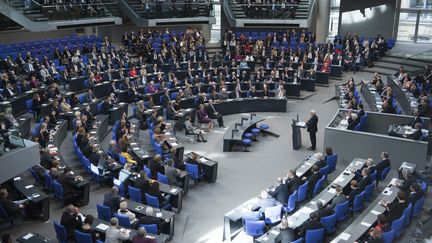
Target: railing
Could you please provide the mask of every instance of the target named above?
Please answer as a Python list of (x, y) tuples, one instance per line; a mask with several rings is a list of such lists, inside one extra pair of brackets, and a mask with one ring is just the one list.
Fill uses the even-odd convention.
[(141, 7), (131, 7), (135, 11), (142, 10), (140, 18), (151, 19), (157, 19), (172, 18), (181, 17), (179, 18), (188, 17), (212, 17), (214, 3), (212, 2), (214, 1), (206, 2), (203, 1), (194, 3), (184, 2), (162, 2), (158, 3), (150, 2), (143, 2), (139, 1), (139, 3), (135, 1), (125, 0), (128, 4), (128, 5), (133, 4), (141, 4)]
[[(107, 5), (117, 5), (118, 1), (108, 2), (104, 2), (98, 1), (94, 3), (77, 3), (72, 5), (75, 6), (79, 6), (86, 7), (90, 6)], [(65, 5), (70, 5), (67, 3), (52, 5), (46, 5), (38, 3), (36, 0), (31, 0), (33, 4), (34, 4), (42, 8), (54, 8)]]
[[(432, 60), (432, 49), (430, 50), (425, 51), (415, 54), (411, 55), (402, 59), (401, 62), (401, 66), (403, 66), (406, 61), (409, 60), (419, 60), (419, 59), (428, 61)], [(410, 74), (411, 76), (415, 76), (420, 74), (423, 73), (424, 69), (425, 68), (421, 68), (421, 69), (411, 71)], [(416, 57), (418, 58), (413, 58)]]

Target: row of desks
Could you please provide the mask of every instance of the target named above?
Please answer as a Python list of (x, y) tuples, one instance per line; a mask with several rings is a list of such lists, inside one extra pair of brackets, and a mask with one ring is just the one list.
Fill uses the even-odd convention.
[[(242, 219), (243, 213), (248, 211), (247, 207), (249, 204), (253, 204), (258, 200), (258, 196), (255, 196), (235, 208), (224, 214), (223, 240), (231, 241), (243, 228)], [(317, 161), (317, 159), (313, 154), (309, 155), (297, 169), (296, 173), (300, 178), (307, 174), (312, 167)], [(271, 185), (270, 190), (275, 187), (275, 185)]]

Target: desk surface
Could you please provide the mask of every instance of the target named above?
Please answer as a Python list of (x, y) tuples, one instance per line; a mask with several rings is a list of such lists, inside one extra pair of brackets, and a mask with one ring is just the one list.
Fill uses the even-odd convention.
[[(150, 216), (162, 219), (162, 220), (173, 219), (175, 215), (175, 213), (170, 211), (164, 210), (159, 209), (151, 207), (147, 205), (130, 200), (127, 199), (128, 207), (129, 210), (135, 213), (139, 213), (138, 214)], [(153, 209), (153, 213), (151, 214), (147, 214), (146, 212), (146, 208), (151, 208)]]
[(28, 233), (16, 239), (17, 242), (24, 243), (54, 243), (59, 241), (52, 239), (50, 239), (37, 233)]
[(396, 198), (398, 192), (400, 191), (395, 185), (404, 181), (394, 178), (379, 196), (371, 203), (367, 209), (352, 222), (350, 226), (349, 226), (330, 243), (347, 242), (353, 242), (359, 239), (362, 235), (366, 233), (369, 229), (377, 220), (377, 215), (384, 213), (387, 209), (379, 203), (383, 200), (391, 202)]
[(47, 195), (32, 184), (25, 180), (20, 177), (16, 177), (14, 180), (14, 185), (16, 189), (32, 202), (34, 203), (38, 203), (46, 199), (49, 199)]

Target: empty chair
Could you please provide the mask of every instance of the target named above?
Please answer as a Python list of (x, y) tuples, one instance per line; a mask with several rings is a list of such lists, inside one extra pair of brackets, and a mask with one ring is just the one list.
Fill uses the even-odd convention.
[(307, 195), (308, 186), (308, 182), (307, 181), (299, 187), (298, 192), (297, 198), (297, 202), (301, 202), (306, 199)]
[(75, 241), (81, 243), (93, 243), (93, 240), (91, 234), (81, 232), (77, 230), (75, 230), (74, 235), (75, 237)]
[(244, 146), (244, 148), (243, 152), (250, 152), (247, 148), (252, 142), (252, 140), (248, 138), (244, 138), (243, 137), (242, 142)]
[(200, 172), (198, 165), (194, 164), (186, 163), (185, 162), (186, 172), (188, 172), (191, 178), (195, 181), (197, 181), (204, 176), (204, 173), (202, 172)]
[(325, 166), (320, 169), (320, 173), (323, 175), (328, 175), (330, 172), (330, 167), (331, 166), (327, 165)]
[(324, 226), (326, 234), (330, 234), (336, 231), (336, 225), (337, 217), (336, 213), (333, 214), (329, 216), (323, 217), (322, 217), (320, 221)]
[(97, 208), (98, 218), (103, 220), (108, 221), (112, 218), (111, 210), (110, 207), (98, 204), (97, 203)]
[(405, 218), (403, 214), (399, 219), (394, 219), (391, 225), (391, 229), (394, 230), (395, 234), (395, 238), (398, 238), (400, 236), (401, 232), (403, 229), (404, 222)]
[(372, 183), (365, 187), (364, 193), (365, 192), (364, 196), (364, 200), (366, 201), (370, 201), (371, 197), (372, 199), (374, 189), (375, 187), (375, 183), (377, 182), (373, 181)]
[(376, 181), (377, 175), (377, 171), (375, 170), (374, 172), (370, 174), (370, 177), (372, 181)]
[(313, 192), (313, 195), (317, 195), (321, 190), (326, 177), (325, 176), (324, 174), (321, 178), (322, 179), (319, 179), (315, 185)]
[(404, 214), (404, 226), (408, 226), (410, 222), (412, 213), (412, 203), (409, 203), (408, 207), (404, 209), (403, 216)]
[(360, 194), (356, 195), (353, 202), (352, 213), (361, 211), (363, 209), (363, 205), (365, 192), (363, 190)]
[(342, 221), (348, 218), (349, 208), (349, 201), (347, 200), (346, 202), (340, 203), (335, 206), (335, 210), (337, 221)]
[(331, 172), (335, 171), (336, 167), (337, 159), (337, 154), (335, 154), (327, 156), (326, 161), (329, 167), (329, 173), (333, 173)]
[(413, 217), (418, 216), (422, 211), (425, 200), (425, 196), (424, 196), (415, 202), (413, 209), (412, 216)]
[(140, 227), (144, 227), (148, 233), (154, 234), (158, 234), (158, 228), (157, 224), (141, 224)]
[(167, 184), (169, 184), (168, 179), (168, 177), (158, 172), (157, 175), (157, 180), (162, 183)]
[(306, 231), (305, 242), (318, 243), (319, 243), (323, 242), (324, 238), (325, 234), (324, 236), (325, 231), (323, 227), (322, 229), (310, 230), (308, 230)]
[(386, 232), (383, 232), (381, 235), (381, 237), (384, 242), (385, 243), (393, 243), (393, 241), (395, 237), (395, 233), (393, 229), (390, 230)]
[(295, 191), (290, 195), (288, 199), (287, 206), (283, 208), (284, 212), (289, 213), (295, 210), (296, 206), (297, 198), (297, 190)]
[(277, 205), (273, 207), (269, 207), (265, 208), (264, 212), (265, 218), (265, 223), (271, 225), (272, 225), (281, 221), (282, 205)]
[(246, 234), (251, 236), (255, 238), (255, 237), (262, 236), (260, 235), (264, 234), (264, 229), (265, 225), (264, 221), (245, 221), (245, 225), (244, 226)]
[(128, 190), (130, 199), (136, 202), (142, 203), (142, 194), (140, 189), (132, 186), (128, 186)]
[(45, 183), (44, 184), (44, 189), (48, 191), (54, 190), (53, 189), (53, 179), (47, 170), (44, 174)]
[(55, 180), (53, 180), (54, 195), (56, 199), (61, 200), (65, 199), (64, 198), (64, 195), (63, 186)]
[(386, 178), (391, 169), (390, 165), (389, 167), (387, 167), (384, 169), (383, 170), (381, 173), (382, 174), (377, 175), (378, 182), (379, 181), (384, 181)]
[(66, 230), (64, 226), (55, 221), (54, 222), (54, 226), (56, 234), (56, 236), (57, 240), (61, 243), (68, 243), (67, 235)]

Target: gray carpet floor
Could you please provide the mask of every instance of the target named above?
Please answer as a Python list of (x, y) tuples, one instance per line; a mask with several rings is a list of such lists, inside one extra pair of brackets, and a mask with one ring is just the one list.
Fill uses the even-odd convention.
[[(291, 121), (298, 115), (302, 121), (308, 118), (309, 110), (315, 109), (319, 118), (319, 130), (317, 136), (317, 151), (323, 151), (324, 129), (334, 115), (337, 109), (336, 101), (325, 102), (334, 96), (334, 85), (347, 79), (351, 75), (358, 80), (368, 78), (373, 75), (365, 73), (345, 75), (342, 81), (331, 81), (329, 87), (318, 87), (314, 95), (305, 100), (288, 100), (287, 113), (260, 113), (266, 117), (265, 121), (270, 127), (270, 131), (279, 134), (279, 138), (269, 137), (259, 137), (259, 141), (253, 143), (249, 153), (241, 152), (242, 147), (238, 147), (235, 152), (227, 153), (222, 153), (222, 140), (225, 129), (221, 128), (216, 128), (207, 135), (208, 143), (185, 144), (185, 150), (199, 153), (219, 162), (218, 177), (215, 184), (200, 183), (191, 189), (184, 199), (182, 212), (175, 215), (175, 236), (171, 242), (177, 243), (188, 242), (207, 243), (222, 242), (223, 215), (230, 210), (257, 194), (263, 189), (271, 185), (278, 176), (285, 175), (289, 169), (295, 168), (310, 152), (305, 149), (310, 146), (308, 134), (302, 130), (303, 148), (297, 151), (292, 150), (291, 134)], [(25, 221), (7, 231), (18, 237), (28, 232), (37, 232), (49, 237), (56, 238), (52, 222), (60, 219), (62, 208), (61, 204), (51, 199), (51, 220), (45, 223), (33, 221)], [(82, 213), (97, 216), (96, 209), (96, 203), (101, 203), (108, 188), (97, 189), (97, 185), (92, 185), (89, 205), (81, 208)], [(65, 159), (79, 171), (82, 171), (72, 148), (72, 138), (70, 133), (62, 145), (61, 152)], [(227, 126), (239, 120), (242, 114), (238, 114), (223, 117)], [(339, 162), (338, 169), (328, 180), (332, 180), (345, 168)], [(147, 131), (143, 131), (142, 139), (148, 145)], [(102, 141), (105, 147), (111, 136), (110, 134)], [(378, 160), (378, 154), (371, 154), (370, 157)], [(237, 242), (245, 242), (243, 239)]]

